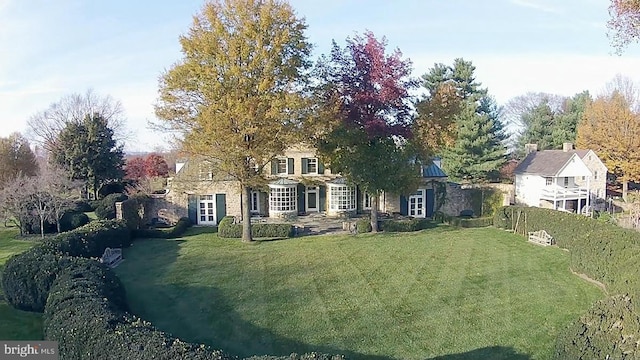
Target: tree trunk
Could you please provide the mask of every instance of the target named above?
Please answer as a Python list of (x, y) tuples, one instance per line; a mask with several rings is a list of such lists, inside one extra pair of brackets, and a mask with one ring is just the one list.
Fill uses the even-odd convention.
[(627, 199), (628, 193), (628, 180), (625, 178), (622, 182), (622, 197), (625, 202), (627, 202), (628, 198)]
[(59, 216), (59, 214), (56, 210), (55, 214), (56, 218), (56, 223), (57, 233), (61, 233), (61, 227), (60, 222), (61, 216)]
[(241, 185), (242, 199), (242, 218), (243, 222), (242, 241), (245, 242), (253, 242), (251, 231), (251, 225), (250, 202), (250, 188), (245, 185)]
[(376, 195), (372, 197), (373, 202), (371, 206), (371, 225), (372, 231), (373, 233), (377, 233), (379, 231), (378, 226), (378, 209), (379, 197), (377, 193)]
[(44, 216), (40, 216), (40, 228), (41, 238), (44, 239)]

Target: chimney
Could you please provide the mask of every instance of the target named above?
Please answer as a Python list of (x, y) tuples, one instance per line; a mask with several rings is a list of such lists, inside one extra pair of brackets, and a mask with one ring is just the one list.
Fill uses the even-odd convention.
[(531, 153), (536, 152), (537, 152), (537, 144), (533, 143), (527, 143), (529, 144), (525, 144), (525, 156)]
[(564, 144), (563, 142), (563, 151), (565, 152), (572, 151), (573, 149), (573, 143), (569, 142), (565, 142)]

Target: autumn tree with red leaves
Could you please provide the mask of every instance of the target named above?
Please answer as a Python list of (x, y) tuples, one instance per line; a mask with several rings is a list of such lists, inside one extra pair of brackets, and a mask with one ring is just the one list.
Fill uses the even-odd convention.
[(127, 179), (138, 180), (156, 177), (167, 177), (169, 170), (168, 165), (164, 158), (157, 154), (151, 154), (145, 157), (135, 157), (127, 160), (125, 167), (126, 177)]
[(363, 36), (347, 38), (345, 47), (341, 48), (334, 42), (329, 57), (323, 56), (318, 63), (316, 77), (320, 82), (317, 94), (319, 101), (317, 127), (313, 134), (320, 157), (331, 166), (332, 171), (341, 173), (351, 183), (372, 196), (371, 223), (373, 231), (377, 231), (378, 194), (383, 191), (397, 194), (414, 192), (420, 180), (415, 148), (411, 143), (413, 118), (409, 90), (418, 84), (411, 77), (411, 61), (402, 58), (401, 52), (397, 49), (390, 54), (386, 54), (387, 39), (378, 40), (372, 32), (365, 32)]

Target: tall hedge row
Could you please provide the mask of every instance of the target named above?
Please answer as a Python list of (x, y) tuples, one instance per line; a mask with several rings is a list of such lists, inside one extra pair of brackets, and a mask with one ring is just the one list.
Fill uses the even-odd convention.
[[(294, 227), (290, 224), (283, 224), (258, 223), (256, 224), (252, 224), (251, 229), (253, 238), (283, 238), (292, 237), (294, 233)], [(222, 219), (218, 225), (218, 236), (224, 238), (242, 238), (242, 224), (234, 224), (233, 221), (234, 217), (227, 216)]]
[[(571, 268), (575, 271), (586, 275), (605, 284), (608, 291), (612, 296), (593, 305), (589, 311), (577, 320), (558, 338), (557, 351), (558, 358), (567, 359), (613, 358), (639, 358), (640, 356), (640, 333), (637, 325), (640, 321), (637, 305), (640, 300), (640, 233), (602, 222), (580, 215), (533, 207), (506, 207), (499, 210), (494, 216), (494, 226), (512, 230), (516, 233), (526, 236), (529, 231), (546, 230), (556, 241), (559, 247), (569, 249)], [(625, 355), (621, 357), (616, 356), (622, 348)]]
[[(25, 310), (44, 312), (44, 339), (57, 341), (63, 359), (86, 359), (90, 358), (109, 359), (234, 359), (222, 351), (213, 349), (206, 345), (188, 343), (156, 329), (153, 325), (138, 318), (128, 312), (125, 290), (115, 273), (109, 268), (94, 258), (103, 254), (105, 247), (128, 247), (131, 243), (130, 232), (123, 221), (96, 221), (71, 232), (61, 234), (21, 254), (15, 255), (7, 261), (2, 280), (6, 300), (15, 307)], [(341, 356), (312, 353), (285, 357), (262, 356), (251, 359), (327, 360), (342, 359)]]

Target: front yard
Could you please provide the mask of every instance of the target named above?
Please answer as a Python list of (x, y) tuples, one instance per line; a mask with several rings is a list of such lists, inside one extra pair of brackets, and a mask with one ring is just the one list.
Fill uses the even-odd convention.
[(492, 228), (458, 230), (441, 227), (416, 233), (346, 236), (324, 236), (297, 238), (246, 245), (237, 240), (222, 239), (197, 227), (180, 240), (137, 240), (125, 253), (125, 260), (116, 270), (126, 287), (132, 311), (165, 331), (189, 341), (206, 343), (239, 356), (259, 354), (282, 355), (312, 351), (344, 354), (350, 359), (426, 359), (435, 357), (508, 359), (551, 358), (557, 333), (603, 295), (600, 289), (569, 273), (569, 254), (557, 248), (545, 248), (526, 243), (523, 238)]

